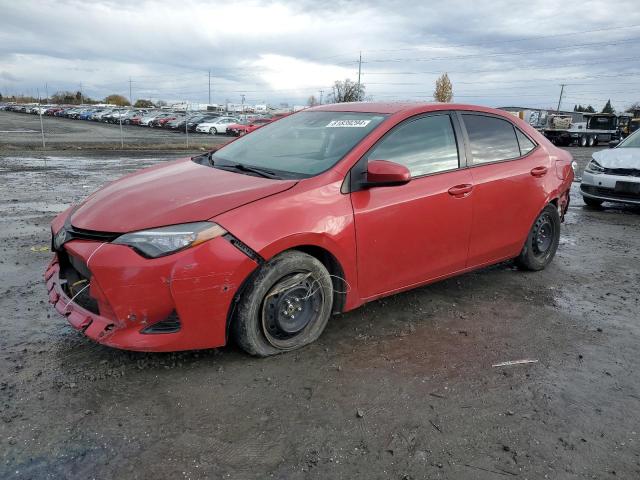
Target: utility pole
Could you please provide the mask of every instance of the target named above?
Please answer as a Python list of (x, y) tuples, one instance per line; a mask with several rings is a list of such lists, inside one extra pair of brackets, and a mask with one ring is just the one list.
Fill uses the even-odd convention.
[(80, 83), (80, 104), (83, 104), (83, 98), (82, 83)]
[(185, 113), (185, 125), (186, 143), (186, 147), (188, 150), (189, 146), (189, 133), (188, 129), (189, 119), (188, 112), (189, 108), (189, 104), (185, 101), (186, 106)]
[(45, 90), (46, 100), (47, 104), (49, 100), (48, 93), (48, 86), (46, 82), (45, 84)]
[(360, 50), (358, 65), (358, 75), (357, 90), (358, 100), (360, 100), (361, 80), (361, 73), (362, 55)]
[(325, 92), (321, 89), (322, 90), (319, 90), (320, 95), (320, 99), (319, 103), (322, 104), (323, 104), (323, 92)]
[(208, 75), (208, 104), (211, 105), (211, 71), (209, 68)]
[(245, 94), (241, 94), (241, 110), (244, 115), (244, 112)]
[(45, 147), (45, 140), (43, 124), (42, 115), (42, 109), (40, 100), (39, 89), (37, 90), (38, 102), (38, 110), (40, 121), (42, 140), (42, 144), (43, 150)]
[(130, 76), (129, 79), (129, 99), (131, 107), (133, 107), (132, 89), (132, 81)]
[(565, 84), (561, 84), (561, 90), (558, 104), (557, 109), (557, 114), (560, 110), (560, 108), (563, 95), (564, 87), (567, 85)]

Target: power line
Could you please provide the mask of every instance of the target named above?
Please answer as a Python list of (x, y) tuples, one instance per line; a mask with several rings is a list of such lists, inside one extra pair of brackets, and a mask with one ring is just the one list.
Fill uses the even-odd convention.
[(522, 50), (514, 52), (503, 52), (485, 53), (438, 57), (413, 57), (382, 59), (372, 59), (363, 63), (393, 63), (410, 61), (423, 62), (429, 61), (450, 60), (484, 57), (483, 58), (489, 57), (519, 55), (526, 55), (533, 53), (567, 50), (593, 46), (612, 46), (640, 41), (640, 37), (634, 37), (610, 42), (595, 42), (569, 45), (558, 47), (547, 47), (528, 50)]
[[(494, 41), (456, 44), (449, 45), (445, 45), (441, 47), (431, 47), (434, 48), (451, 48), (474, 47), (486, 45), (494, 45), (544, 39), (549, 38), (554, 38), (600, 32), (607, 32), (626, 29), (636, 28), (640, 27), (640, 24), (625, 25), (578, 31), (555, 34), (547, 35), (542, 35)], [(404, 51), (411, 51), (419, 49), (422, 45), (393, 49), (369, 49), (364, 53)], [(320, 57), (311, 57), (310, 61), (326, 60), (341, 57), (348, 57), (354, 55), (351, 53), (343, 53), (335, 55)]]
[[(526, 68), (527, 70), (548, 68), (552, 67), (559, 68), (565, 68), (577, 66), (586, 66), (606, 64), (617, 63), (625, 63), (629, 61), (635, 61), (640, 60), (640, 57), (625, 57), (606, 60), (575, 63), (563, 63), (559, 65), (555, 63), (539, 64), (522, 66), (518, 65), (508, 65), (512, 68)], [(385, 72), (380, 72), (372, 71), (366, 72), (365, 76), (378, 75), (420, 75), (425, 74), (438, 75), (442, 73), (442, 70), (432, 71), (417, 70), (415, 71)], [(494, 68), (496, 69), (472, 70), (447, 70), (447, 73), (453, 74), (458, 73), (463, 73), (467, 74), (472, 73), (504, 73), (504, 68)]]

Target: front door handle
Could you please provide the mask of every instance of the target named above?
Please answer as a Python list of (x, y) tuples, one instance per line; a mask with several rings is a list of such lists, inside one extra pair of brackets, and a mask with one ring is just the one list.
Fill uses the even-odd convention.
[(473, 185), (469, 184), (462, 184), (451, 187), (448, 191), (449, 194), (457, 198), (461, 198), (465, 197), (469, 195), (473, 189)]
[(543, 166), (533, 168), (530, 172), (532, 176), (536, 177), (540, 177), (544, 176), (547, 172), (548, 170), (547, 168)]

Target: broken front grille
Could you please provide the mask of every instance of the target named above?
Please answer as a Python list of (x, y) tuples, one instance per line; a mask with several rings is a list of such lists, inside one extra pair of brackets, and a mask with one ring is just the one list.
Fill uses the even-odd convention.
[(60, 269), (60, 274), (61, 286), (66, 295), (75, 303), (87, 310), (95, 314), (99, 314), (98, 302), (89, 295), (90, 288), (91, 273), (86, 264), (80, 259), (74, 256), (67, 254), (69, 253), (63, 248), (57, 252)]
[(613, 175), (623, 176), (627, 176), (640, 177), (640, 169), (624, 168), (605, 168), (603, 173)]
[(640, 194), (629, 193), (617, 192), (613, 189), (609, 188), (593, 186), (589, 185), (581, 185), (581, 190), (586, 193), (594, 195), (597, 195), (614, 199), (625, 200), (632, 200), (636, 201), (640, 200)]

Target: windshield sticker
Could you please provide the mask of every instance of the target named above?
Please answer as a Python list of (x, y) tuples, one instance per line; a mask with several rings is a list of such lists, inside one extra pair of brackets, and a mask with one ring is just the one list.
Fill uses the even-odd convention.
[(372, 120), (333, 120), (328, 124), (327, 123), (326, 128), (345, 128), (343, 127), (352, 128), (363, 128), (367, 126)]

